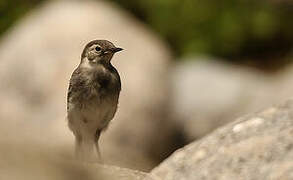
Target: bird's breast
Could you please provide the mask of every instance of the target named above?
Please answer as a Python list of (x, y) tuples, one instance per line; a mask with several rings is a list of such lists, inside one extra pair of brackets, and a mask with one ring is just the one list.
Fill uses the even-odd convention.
[(93, 75), (92, 79), (93, 85), (94, 83), (94, 88), (97, 90), (100, 95), (105, 96), (109, 95), (110, 96), (114, 94), (119, 93), (120, 89), (120, 84), (115, 75), (110, 72), (104, 71), (100, 72), (97, 72)]

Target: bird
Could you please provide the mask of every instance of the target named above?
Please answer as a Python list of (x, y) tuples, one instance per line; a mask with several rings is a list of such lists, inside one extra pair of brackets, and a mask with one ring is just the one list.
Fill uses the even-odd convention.
[(79, 64), (72, 74), (70, 79), (67, 97), (67, 119), (69, 128), (73, 133), (75, 137), (75, 154), (78, 160), (89, 162), (102, 162), (102, 160), (99, 145), (99, 139), (102, 131), (106, 130), (110, 122), (113, 118), (117, 110), (119, 96), (121, 89), (121, 82), (119, 73), (111, 63), (112, 58), (115, 53), (124, 50), (121, 48), (116, 46), (111, 42), (107, 40), (92, 40), (85, 46), (81, 54), (81, 59)]

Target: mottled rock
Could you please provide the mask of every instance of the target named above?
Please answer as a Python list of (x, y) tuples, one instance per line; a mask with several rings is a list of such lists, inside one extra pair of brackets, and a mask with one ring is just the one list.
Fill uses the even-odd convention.
[[(105, 133), (101, 136), (101, 150), (105, 162), (121, 166), (147, 170), (154, 166), (161, 158), (166, 156), (170, 150), (172, 132), (173, 127), (170, 123), (166, 123), (166, 112), (168, 93), (166, 83), (166, 72), (170, 58), (169, 48), (144, 26), (128, 14), (112, 4), (102, 1), (49, 1), (43, 4), (13, 27), (2, 37), (0, 45), (0, 80), (1, 84), (0, 91), (1, 102), (0, 107), (0, 121), (11, 121), (21, 124), (33, 124), (39, 126), (39, 131), (35, 135), (42, 139), (48, 137), (54, 139), (55, 144), (70, 146), (73, 152), (73, 137), (67, 126), (65, 119), (66, 113), (66, 93), (70, 76), (74, 69), (79, 64), (81, 51), (87, 42), (94, 39), (107, 39), (126, 50), (114, 56), (113, 63), (120, 72), (122, 83), (122, 89), (118, 112)], [(50, 129), (49, 134), (43, 133), (45, 129)], [(161, 136), (156, 136), (159, 131)]]
[(226, 180), (234, 179), (243, 180), (267, 179), (272, 180), (289, 180), (293, 179), (293, 99), (281, 105), (269, 108), (254, 114), (247, 115), (227, 125), (216, 130), (212, 133), (200, 140), (192, 143), (183, 148), (178, 150), (151, 172), (153, 179), (172, 180), (211, 180), (209, 179)]

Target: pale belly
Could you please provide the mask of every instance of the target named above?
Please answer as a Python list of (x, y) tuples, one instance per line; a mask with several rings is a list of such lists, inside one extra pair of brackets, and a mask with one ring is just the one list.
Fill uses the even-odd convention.
[(107, 100), (109, 101), (105, 101), (98, 104), (90, 103), (83, 108), (75, 108), (73, 107), (68, 113), (68, 121), (70, 129), (76, 134), (80, 135), (83, 137), (93, 137), (98, 129), (101, 130), (105, 129), (114, 116), (115, 113), (117, 109), (117, 102), (116, 104), (114, 100), (111, 101)]

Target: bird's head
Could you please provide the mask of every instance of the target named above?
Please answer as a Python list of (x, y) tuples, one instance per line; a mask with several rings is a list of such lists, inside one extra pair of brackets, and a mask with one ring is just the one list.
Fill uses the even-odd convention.
[(92, 65), (99, 64), (109, 64), (112, 58), (115, 53), (120, 51), (124, 49), (116, 47), (115, 48), (114, 44), (109, 41), (105, 40), (93, 40), (86, 45), (82, 53), (81, 58), (81, 62), (84, 63), (88, 63)]

